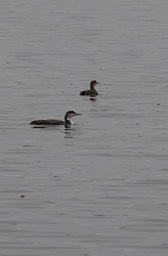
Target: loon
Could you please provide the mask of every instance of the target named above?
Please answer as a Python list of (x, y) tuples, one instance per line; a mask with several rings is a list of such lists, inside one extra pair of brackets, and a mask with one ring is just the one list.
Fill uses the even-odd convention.
[(98, 93), (95, 88), (96, 84), (98, 84), (100, 83), (95, 80), (94, 80), (90, 82), (90, 90), (85, 90), (80, 92), (80, 95), (83, 96), (89, 96), (93, 97), (97, 95), (98, 95)]
[(71, 126), (73, 123), (71, 119), (72, 117), (82, 115), (82, 114), (77, 113), (73, 111), (68, 111), (65, 115), (64, 119), (65, 121), (53, 119), (37, 120), (31, 121), (30, 124), (32, 125), (47, 126), (65, 125), (66, 128), (72, 127)]

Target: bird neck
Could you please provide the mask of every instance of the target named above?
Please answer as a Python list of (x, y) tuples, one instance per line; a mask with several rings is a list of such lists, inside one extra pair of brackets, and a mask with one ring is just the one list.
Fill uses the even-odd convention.
[(66, 117), (65, 123), (69, 125), (72, 125), (73, 123), (72, 119), (68, 117), (67, 119)]

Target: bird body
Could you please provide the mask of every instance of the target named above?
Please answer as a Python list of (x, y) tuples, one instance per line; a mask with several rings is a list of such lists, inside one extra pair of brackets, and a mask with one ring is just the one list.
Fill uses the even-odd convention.
[(82, 96), (86, 96), (95, 97), (97, 94), (98, 96), (98, 93), (95, 88), (96, 84), (100, 84), (95, 80), (94, 80), (90, 82), (90, 90), (85, 90), (80, 92), (81, 97)]
[(65, 115), (64, 120), (66, 121), (54, 119), (46, 119), (34, 120), (30, 122), (31, 125), (42, 126), (52, 126), (65, 125), (65, 127), (70, 127), (73, 123), (71, 118), (75, 116), (82, 115), (73, 111), (68, 111)]
[(30, 124), (35, 125), (63, 125), (66, 123), (64, 121), (60, 120), (51, 119), (48, 119), (44, 120), (35, 120), (30, 123)]

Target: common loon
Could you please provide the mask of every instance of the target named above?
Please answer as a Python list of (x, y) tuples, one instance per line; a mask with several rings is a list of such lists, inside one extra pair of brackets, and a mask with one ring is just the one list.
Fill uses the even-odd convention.
[(73, 123), (71, 119), (72, 117), (82, 115), (73, 111), (68, 111), (65, 115), (64, 119), (65, 121), (53, 119), (39, 120), (35, 120), (29, 123), (32, 125), (45, 126), (52, 126), (61, 125), (65, 125), (66, 128), (67, 126), (67, 128), (71, 126)]
[(80, 95), (83, 96), (89, 96), (93, 97), (97, 95), (98, 95), (98, 93), (95, 88), (96, 84), (98, 84), (100, 83), (95, 80), (94, 80), (90, 82), (90, 90), (85, 90), (80, 92)]

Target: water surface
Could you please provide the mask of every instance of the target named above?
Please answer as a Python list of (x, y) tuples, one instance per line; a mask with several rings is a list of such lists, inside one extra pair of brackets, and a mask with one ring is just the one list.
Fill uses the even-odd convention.
[[(149, 256), (168, 255), (168, 146), (168, 71), (168, 2), (164, 0), (135, 1), (131, 0), (81, 1), (30, 0), (20, 1), (3, 0), (0, 4), (0, 71), (0, 115), (1, 119), (0, 132), (0, 239), (1, 255), (6, 256), (56, 256)], [(34, 129), (28, 125), (30, 121), (37, 118), (63, 118), (66, 111), (72, 109), (84, 115), (74, 118), (75, 124), (71, 130), (66, 130), (62, 127), (42, 129)], [(80, 97), (79, 92), (89, 87), (89, 82), (94, 79), (100, 81), (98, 88), (99, 95), (95, 102), (86, 97)]]

